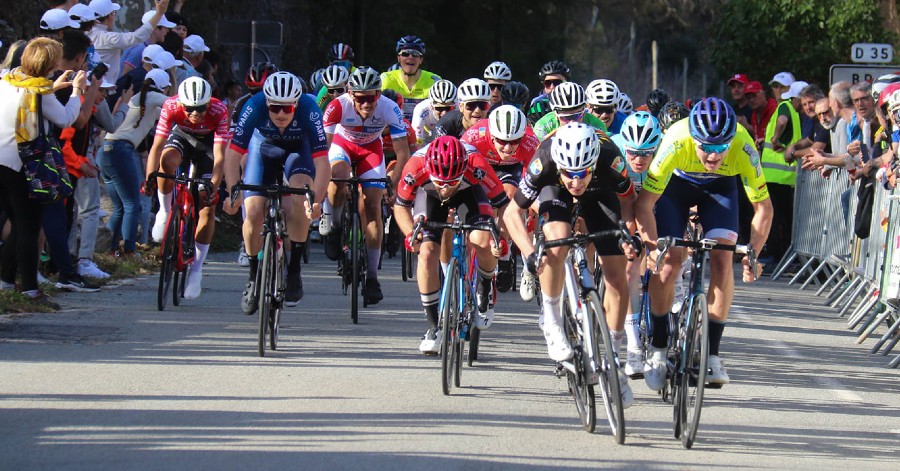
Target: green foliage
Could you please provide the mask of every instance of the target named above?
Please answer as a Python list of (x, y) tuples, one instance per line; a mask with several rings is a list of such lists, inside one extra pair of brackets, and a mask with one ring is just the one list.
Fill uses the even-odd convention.
[(722, 77), (736, 73), (743, 73), (764, 83), (778, 71), (791, 71), (797, 78), (821, 84), (827, 84), (829, 67), (833, 64), (849, 62), (850, 46), (858, 42), (894, 42), (893, 34), (884, 29), (876, 0), (846, 0), (837, 5), (831, 0), (746, 0), (723, 2), (716, 23), (715, 35), (711, 45), (711, 57)]

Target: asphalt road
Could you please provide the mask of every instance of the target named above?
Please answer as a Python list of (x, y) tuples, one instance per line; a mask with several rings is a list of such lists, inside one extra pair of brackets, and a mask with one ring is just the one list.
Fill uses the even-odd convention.
[(607, 468), (664, 469), (896, 469), (900, 458), (900, 371), (885, 368), (885, 357), (874, 357), (814, 295), (767, 279), (755, 285), (741, 284), (723, 342), (722, 354), (733, 382), (722, 390), (708, 392), (695, 448), (686, 451), (672, 435), (672, 409), (640, 381), (633, 382), (636, 404), (626, 411), (626, 445), (615, 445), (600, 415), (596, 434), (583, 431), (564, 381), (556, 378), (537, 324), (537, 306), (520, 301), (517, 293), (502, 293), (494, 326), (484, 333), (479, 364), (463, 370), (463, 386), (447, 398), (441, 394), (439, 360), (419, 354), (417, 348), (425, 323), (414, 282), (400, 282), (398, 259), (386, 260), (381, 277), (386, 300), (361, 312), (359, 325), (352, 325), (332, 262), (326, 260), (317, 245), (310, 264), (304, 267), (305, 299), (283, 317), (280, 349), (260, 359), (256, 352), (256, 318), (242, 315), (238, 304), (246, 273), (234, 261), (234, 254), (212, 254), (206, 268), (202, 298), (159, 313), (155, 307), (156, 277), (148, 277), (94, 294), (61, 294), (57, 299), (67, 309), (56, 313), (0, 317), (0, 469), (133, 470), (184, 469), (405, 469), (584, 469)]

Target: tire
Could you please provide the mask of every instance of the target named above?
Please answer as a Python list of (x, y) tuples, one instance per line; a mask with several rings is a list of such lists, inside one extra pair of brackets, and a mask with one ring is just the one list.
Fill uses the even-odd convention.
[[(279, 244), (274, 242), (274, 267), (272, 275), (273, 284), (273, 288), (269, 293), (272, 297), (269, 319), (269, 343), (271, 350), (275, 351), (277, 347), (278, 334), (280, 323), (280, 318), (283, 308), (284, 289), (285, 279), (284, 275), (285, 271), (285, 261), (283, 245), (279, 249)], [(270, 237), (275, 237), (270, 234)]]
[[(617, 353), (612, 342), (599, 295), (592, 290), (588, 295), (586, 306), (588, 318), (593, 329), (593, 356), (597, 363), (599, 379), (599, 384), (607, 418), (612, 434), (618, 444), (623, 444), (625, 439), (625, 429), (624, 410), (621, 398), (621, 388), (618, 372), (619, 366)], [(587, 363), (585, 367), (592, 368)]]
[(263, 247), (263, 258), (258, 270), (262, 270), (259, 284), (258, 307), (258, 355), (261, 357), (265, 356), (267, 335), (269, 334), (269, 320), (271, 315), (270, 310), (273, 309), (273, 300), (272, 293), (274, 288), (275, 260), (275, 242), (274, 235), (270, 233), (265, 236)]
[(709, 322), (706, 297), (702, 293), (692, 297), (689, 314), (682, 319), (679, 341), (681, 348), (679, 357), (681, 362), (678, 369), (680, 383), (675, 400), (676, 406), (680, 412), (679, 416), (681, 424), (681, 439), (684, 447), (690, 449), (694, 443), (699, 425), (707, 373), (709, 352), (708, 335)]
[[(460, 315), (459, 310), (460, 291), (459, 274), (459, 265), (457, 259), (452, 259), (448, 268), (448, 281), (443, 284), (442, 292), (447, 294), (441, 297), (443, 302), (440, 308), (441, 332), (442, 333), (440, 354), (441, 358), (442, 388), (444, 395), (449, 395), (454, 383), (453, 378), (458, 362), (459, 335), (458, 328)], [(457, 383), (459, 377), (456, 373)]]
[(565, 332), (573, 348), (574, 355), (571, 361), (574, 365), (575, 373), (566, 368), (566, 374), (568, 387), (574, 401), (582, 427), (589, 433), (593, 433), (596, 427), (596, 401), (594, 387), (588, 379), (587, 363), (587, 356), (584, 352), (578, 332), (577, 321), (571, 309), (565, 287), (562, 296), (563, 319)]
[(178, 210), (173, 210), (170, 214), (167, 222), (162, 244), (160, 250), (160, 257), (161, 263), (157, 297), (157, 306), (159, 311), (164, 311), (167, 303), (169, 291), (171, 288), (175, 270), (176, 259), (177, 231), (180, 221)]
[(401, 269), (402, 281), (406, 282), (412, 277), (410, 272), (411, 268), (411, 253), (406, 250), (405, 243), (401, 250)]
[(349, 237), (350, 257), (350, 287), (349, 291), (351, 300), (350, 313), (352, 324), (358, 324), (358, 317), (360, 290), (360, 250), (361, 242), (360, 223), (359, 214), (354, 213), (351, 217), (351, 225)]
[(182, 271), (175, 270), (173, 274), (172, 286), (175, 288), (172, 291), (172, 300), (173, 306), (180, 306), (180, 301), (183, 295), (183, 284), (184, 286), (186, 276), (183, 276)]
[(478, 353), (480, 341), (480, 334), (481, 330), (473, 325), (469, 331), (469, 343), (467, 359), (467, 365), (471, 367), (474, 362), (478, 360)]

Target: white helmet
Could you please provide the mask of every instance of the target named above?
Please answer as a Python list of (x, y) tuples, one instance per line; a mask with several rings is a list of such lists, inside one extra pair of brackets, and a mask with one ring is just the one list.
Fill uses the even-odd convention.
[(567, 110), (583, 107), (586, 101), (584, 88), (580, 85), (574, 82), (563, 82), (554, 88), (549, 95), (549, 103), (553, 111)]
[(488, 117), (489, 123), (489, 129), (492, 137), (506, 141), (512, 141), (520, 138), (525, 135), (527, 121), (524, 112), (512, 105), (502, 105), (491, 111)]
[(613, 81), (605, 79), (598, 79), (589, 83), (587, 90), (587, 102), (592, 106), (617, 106), (620, 99), (620, 92), (618, 87)]
[(895, 90), (888, 98), (889, 110), (894, 111), (900, 108), (900, 90)]
[(349, 72), (344, 66), (338, 65), (332, 65), (325, 68), (321, 79), (325, 87), (332, 88), (341, 87), (345, 85), (349, 79)]
[(477, 101), (488, 101), (490, 98), (490, 89), (488, 84), (483, 80), (476, 78), (470, 78), (461, 83), (458, 89), (458, 98), (460, 102)]
[(484, 71), (484, 80), (499, 80), (508, 81), (512, 79), (512, 73), (510, 68), (504, 62), (496, 61), (490, 64)]
[(267, 101), (277, 103), (295, 103), (303, 93), (303, 85), (299, 78), (289, 72), (283, 71), (279, 71), (268, 76), (263, 87), (264, 93)]
[(600, 143), (593, 127), (579, 122), (573, 122), (560, 127), (552, 138), (551, 149), (551, 156), (558, 169), (570, 171), (578, 171), (591, 168), (595, 165), (599, 157), (600, 149)]
[(630, 115), (633, 111), (633, 103), (630, 97), (626, 93), (622, 92), (620, 95), (618, 106), (618, 110), (622, 112), (627, 115)]
[(435, 82), (429, 90), (429, 97), (432, 101), (433, 104), (455, 104), (457, 97), (457, 88), (451, 81), (442, 79)]
[(364, 66), (356, 69), (350, 76), (348, 83), (348, 88), (353, 91), (367, 91), (380, 90), (382, 83), (380, 76), (373, 68)]
[(204, 79), (200, 77), (189, 77), (180, 84), (178, 90), (178, 100), (182, 105), (192, 107), (204, 105), (210, 102), (212, 91), (210, 84)]

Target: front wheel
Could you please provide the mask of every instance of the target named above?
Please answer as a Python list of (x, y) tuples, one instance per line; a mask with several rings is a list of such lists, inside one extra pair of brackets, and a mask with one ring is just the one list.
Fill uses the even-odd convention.
[(562, 305), (565, 333), (573, 349), (572, 363), (575, 371), (566, 370), (567, 381), (569, 390), (574, 400), (583, 428), (589, 433), (593, 433), (596, 427), (596, 400), (594, 387), (589, 377), (588, 361), (587, 354), (583, 348), (577, 320), (570, 304), (568, 296), (564, 289)]
[(460, 295), (458, 277), (459, 266), (457, 260), (452, 258), (447, 271), (447, 281), (444, 285), (441, 298), (442, 302), (440, 308), (441, 330), (442, 335), (441, 346), (442, 389), (444, 395), (449, 395), (454, 383), (454, 372), (458, 381), (459, 376), (457, 372), (460, 343), (458, 327), (459, 327), (459, 304)]
[(258, 353), (260, 357), (265, 356), (266, 342), (269, 331), (269, 325), (272, 314), (270, 311), (274, 309), (273, 302), (274, 300), (272, 294), (274, 289), (275, 277), (275, 241), (274, 237), (271, 233), (266, 235), (263, 247), (263, 258), (258, 270), (261, 270), (260, 282), (258, 287)]
[(589, 364), (591, 370), (596, 371), (599, 377), (599, 384), (607, 418), (612, 434), (618, 444), (623, 444), (625, 439), (624, 407), (622, 403), (621, 388), (618, 371), (619, 366), (617, 353), (613, 345), (598, 292), (591, 291), (588, 296), (586, 307), (587, 320), (592, 327), (593, 348), (593, 365)]
[(160, 259), (161, 263), (157, 297), (157, 306), (159, 311), (163, 311), (167, 304), (169, 291), (171, 288), (175, 270), (176, 260), (177, 230), (180, 222), (177, 210), (173, 210), (170, 214), (168, 218), (162, 244), (160, 248)]
[(699, 294), (693, 297), (688, 315), (683, 317), (678, 341), (680, 346), (678, 371), (680, 382), (675, 400), (677, 410), (681, 425), (681, 435), (682, 443), (685, 448), (690, 449), (694, 442), (699, 424), (708, 367), (709, 348), (708, 335), (709, 324), (707, 303), (705, 295)]
[(273, 273), (272, 277), (273, 281), (273, 288), (270, 294), (273, 300), (271, 304), (269, 320), (269, 342), (271, 350), (276, 350), (280, 323), (280, 317), (282, 312), (284, 299), (284, 285), (285, 261), (283, 249), (279, 247), (280, 243), (276, 243), (274, 256), (275, 260)]
[(357, 324), (358, 318), (360, 287), (360, 259), (361, 257), (360, 248), (362, 244), (361, 237), (359, 215), (354, 212), (350, 229), (349, 239), (350, 255), (350, 289), (351, 307), (350, 312), (352, 323)]

